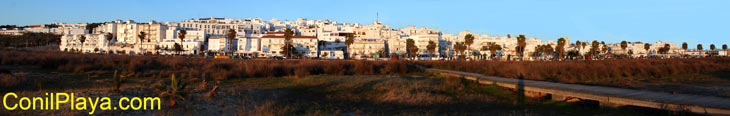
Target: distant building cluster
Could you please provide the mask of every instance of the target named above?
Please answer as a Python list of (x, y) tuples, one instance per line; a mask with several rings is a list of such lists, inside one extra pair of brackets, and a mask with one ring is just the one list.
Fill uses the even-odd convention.
[[(647, 44), (640, 42), (626, 42), (624, 49), (621, 43), (608, 44), (601, 42), (571, 42), (569, 38), (562, 38), (562, 44), (553, 40), (544, 41), (534, 38), (514, 35), (498, 36), (491, 36), (463, 31), (456, 34), (447, 34), (435, 29), (412, 26), (398, 29), (394, 29), (375, 20), (372, 24), (363, 25), (355, 23), (342, 23), (326, 20), (309, 20), (300, 18), (295, 21), (282, 21), (275, 19), (266, 21), (259, 18), (243, 19), (215, 18), (205, 18), (185, 20), (180, 22), (166, 22), (162, 23), (154, 21), (145, 22), (125, 21), (119, 20), (98, 24), (67, 24), (33, 25), (20, 29), (1, 29), (0, 34), (17, 35), (23, 32), (54, 33), (63, 35), (59, 47), (60, 51), (77, 51), (89, 53), (142, 54), (220, 54), (256, 57), (266, 57), (285, 56), (285, 38), (291, 38), (292, 54), (299, 57), (330, 59), (373, 59), (395, 57), (405, 57), (417, 59), (452, 59), (456, 58), (479, 59), (500, 59), (504, 60), (522, 58), (529, 60), (543, 59), (560, 55), (565, 56), (570, 52), (581, 57), (597, 57), (601, 54), (622, 54), (635, 57), (650, 56), (660, 56), (665, 57), (690, 55), (695, 56), (716, 55), (727, 56), (727, 49), (700, 50), (694, 49), (685, 49), (672, 42), (656, 42)], [(556, 53), (560, 44), (566, 53)], [(230, 38), (229, 34), (231, 30), (235, 31), (235, 37)], [(291, 36), (286, 35), (286, 29), (292, 30)], [(520, 47), (520, 40), (520, 36), (524, 42), (524, 46)], [(348, 42), (348, 37), (353, 38)]]
[(0, 35), (21, 35), (24, 33), (51, 33), (60, 35), (73, 34), (84, 34), (89, 32), (84, 28), (89, 24), (74, 24), (56, 23), (52, 23), (54, 24), (49, 24), (31, 25), (24, 27), (6, 27), (0, 28)]

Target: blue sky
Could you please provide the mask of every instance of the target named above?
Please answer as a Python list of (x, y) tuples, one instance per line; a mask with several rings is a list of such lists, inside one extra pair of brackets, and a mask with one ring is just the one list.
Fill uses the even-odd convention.
[(572, 42), (576, 40), (601, 40), (612, 43), (618, 42), (622, 40), (650, 42), (661, 40), (679, 43), (688, 42), (692, 47), (701, 42), (705, 47), (712, 43), (719, 45), (730, 43), (730, 12), (730, 0), (610, 0), (606, 1), (586, 0), (477, 0), (473, 1), (441, 0), (305, 0), (296, 1), (276, 0), (257, 0), (253, 1), (241, 0), (0, 0), (0, 5), (3, 9), (3, 16), (0, 20), (0, 25), (23, 25), (59, 22), (73, 23), (110, 21), (115, 19), (145, 21), (153, 19), (159, 21), (180, 21), (191, 18), (212, 17), (238, 18), (259, 17), (268, 20), (272, 18), (283, 20), (295, 20), (299, 17), (310, 19), (326, 19), (341, 22), (368, 24), (376, 19), (376, 12), (380, 13), (380, 20), (385, 24), (398, 28), (412, 25), (420, 27), (424, 26), (438, 29), (447, 33), (455, 33), (466, 30), (476, 33), (493, 35), (524, 34), (544, 40), (555, 40), (559, 37), (570, 37)]

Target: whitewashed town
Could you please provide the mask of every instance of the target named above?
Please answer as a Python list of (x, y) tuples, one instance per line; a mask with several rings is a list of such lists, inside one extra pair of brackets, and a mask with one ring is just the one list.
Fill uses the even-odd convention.
[(241, 58), (316, 59), (355, 59), (384, 60), (398, 58), (417, 60), (514, 60), (518, 59), (529, 60), (582, 59), (602, 59), (615, 57), (634, 58), (656, 57), (658, 58), (728, 56), (727, 44), (709, 45), (690, 45), (665, 41), (645, 42), (624, 41), (617, 43), (608, 43), (601, 41), (571, 41), (569, 37), (557, 38), (537, 38), (519, 34), (488, 35), (464, 31), (454, 34), (444, 33), (436, 29), (412, 26), (396, 29), (384, 24), (377, 20), (370, 24), (344, 23), (327, 20), (311, 20), (300, 18), (294, 21), (283, 21), (276, 19), (265, 20), (260, 18), (235, 19), (211, 17), (185, 20), (180, 22), (157, 22), (153, 20), (145, 22), (139, 22), (132, 20), (118, 20), (101, 23), (88, 23), (70, 24), (60, 23), (33, 25), (20, 29), (2, 28), (0, 34), (11, 35), (19, 35), (26, 32), (41, 33), (52, 33), (62, 35), (58, 50), (70, 52), (118, 54), (155, 55), (208, 56), (218, 58)]

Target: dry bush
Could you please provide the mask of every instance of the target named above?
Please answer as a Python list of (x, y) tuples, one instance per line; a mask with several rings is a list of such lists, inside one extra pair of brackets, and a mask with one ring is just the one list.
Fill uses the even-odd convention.
[(169, 76), (171, 74), (198, 74), (207, 73), (211, 78), (224, 79), (238, 77), (244, 78), (249, 77), (272, 77), (291, 76), (304, 77), (304, 76), (325, 74), (332, 75), (367, 75), (382, 74), (405, 73), (413, 71), (419, 71), (412, 67), (408, 66), (404, 61), (394, 61), (390, 62), (380, 61), (358, 61), (336, 60), (327, 61), (321, 60), (286, 60), (282, 61), (274, 60), (245, 60), (190, 58), (178, 57), (150, 56), (139, 56), (117, 55), (82, 54), (55, 52), (37, 52), (15, 51), (4, 51), (0, 53), (0, 63), (3, 65), (40, 65), (41, 68), (48, 69), (82, 73), (90, 71), (109, 71), (118, 70), (139, 73), (141, 77)]
[(730, 72), (730, 58), (705, 58), (683, 59), (654, 59), (632, 60), (614, 60), (592, 61), (574, 61), (564, 62), (532, 61), (511, 62), (499, 61), (420, 61), (415, 63), (423, 66), (441, 69), (454, 70), (478, 73), (488, 75), (505, 77), (510, 78), (518, 78), (522, 75), (525, 79), (534, 80), (543, 80), (566, 83), (577, 83), (607, 85), (621, 86), (630, 85), (630, 80), (640, 80), (645, 79), (660, 78), (672, 75), (721, 72)]
[(28, 80), (24, 73), (11, 74), (9, 73), (0, 73), (0, 87), (6, 88), (23, 87), (22, 85), (28, 82)]

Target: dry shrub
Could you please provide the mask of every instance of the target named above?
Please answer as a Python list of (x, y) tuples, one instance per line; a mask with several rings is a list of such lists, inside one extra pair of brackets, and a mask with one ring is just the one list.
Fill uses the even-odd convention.
[[(522, 61), (516, 62), (494, 61), (418, 61), (417, 64), (433, 68), (463, 71), (510, 78), (517, 78), (522, 75), (525, 79), (536, 80), (543, 80), (567, 83), (578, 83), (608, 85), (632, 85), (627, 81), (666, 77), (671, 75), (722, 72), (730, 72), (730, 58), (726, 57), (718, 58), (703, 58), (681, 59), (653, 59), (631, 60), (626, 59), (622, 60), (584, 61), (568, 61), (564, 62), (548, 61)], [(609, 83), (601, 81), (609, 81)]]
[(380, 102), (391, 103), (396, 103), (412, 105), (425, 105), (442, 104), (449, 103), (451, 97), (443, 95), (434, 94), (428, 91), (418, 90), (417, 91), (407, 90), (394, 89), (385, 93), (379, 98)]
[(75, 72), (104, 71), (122, 70), (123, 71), (140, 73), (140, 77), (153, 76), (158, 76), (166, 77), (172, 74), (200, 74), (204, 72), (213, 78), (219, 79), (236, 78), (259, 77), (274, 77), (291, 76), (304, 77), (304, 76), (325, 74), (334, 75), (350, 75), (357, 74), (366, 75), (381, 74), (404, 73), (411, 71), (416, 71), (403, 62), (387, 63), (384, 61), (373, 61), (319, 60), (286, 60), (282, 61), (274, 60), (245, 60), (223, 59), (188, 58), (180, 57), (144, 56), (80, 54), (57, 52), (43, 52), (9, 51), (0, 51), (0, 62), (3, 65), (39, 65), (45, 69), (55, 69), (63, 71)]
[(355, 74), (362, 75), (370, 75), (375, 74), (375, 68), (376, 68), (373, 63), (374, 62), (366, 61), (359, 61), (361, 62), (356, 62), (354, 66), (354, 70), (352, 70)]
[[(341, 65), (327, 65), (323, 66), (324, 68), (324, 73), (334, 75), (344, 75), (346, 70), (348, 70), (344, 67), (349, 67), (349, 65), (345, 64)], [(340, 62), (339, 60), (338, 62)]]
[(391, 73), (400, 74), (407, 73), (409, 71), (406, 63), (402, 61), (390, 61), (386, 63), (384, 67), (381, 71), (383, 73), (389, 74)]
[(27, 82), (27, 78), (26, 78), (25, 74), (21, 73), (17, 74), (4, 73), (0, 73), (0, 87), (6, 88), (23, 87), (19, 85), (22, 85)]

